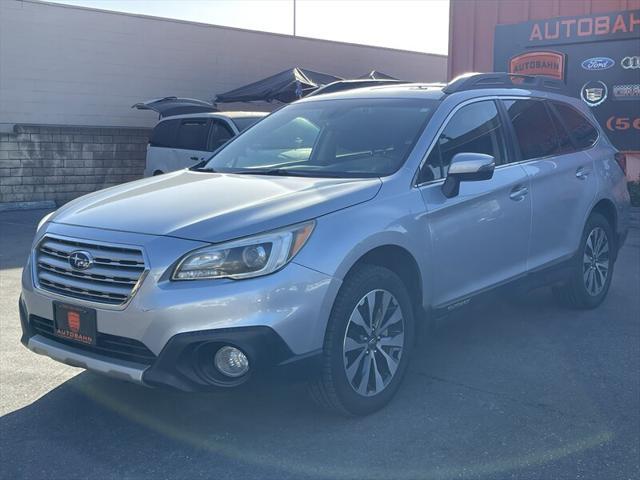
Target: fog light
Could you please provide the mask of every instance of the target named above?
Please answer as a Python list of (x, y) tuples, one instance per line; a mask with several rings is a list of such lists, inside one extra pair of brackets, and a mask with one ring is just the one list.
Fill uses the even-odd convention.
[(230, 377), (239, 377), (245, 374), (249, 368), (249, 362), (247, 356), (240, 350), (231, 346), (225, 346), (220, 348), (215, 355), (215, 367), (223, 374)]

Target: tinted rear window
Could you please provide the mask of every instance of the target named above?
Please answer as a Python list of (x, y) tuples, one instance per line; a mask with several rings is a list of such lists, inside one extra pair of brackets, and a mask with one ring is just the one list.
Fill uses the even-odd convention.
[(567, 130), (556, 114), (551, 110), (549, 110), (556, 132), (558, 139), (559, 144), (557, 154), (564, 154), (573, 152), (577, 151), (572, 142), (572, 140)]
[(177, 131), (180, 121), (178, 120), (166, 120), (158, 123), (154, 128), (151, 135), (150, 142), (151, 146), (172, 148), (175, 147)]
[(560, 153), (558, 133), (544, 103), (537, 100), (506, 100), (504, 103), (512, 123), (523, 160), (543, 157)]
[(192, 150), (206, 150), (209, 124), (208, 120), (192, 119), (194, 120), (183, 120), (179, 128), (176, 143), (176, 148)]
[(590, 147), (596, 142), (598, 135), (598, 131), (585, 116), (569, 105), (557, 102), (552, 102), (562, 121), (571, 135), (578, 149), (585, 149)]

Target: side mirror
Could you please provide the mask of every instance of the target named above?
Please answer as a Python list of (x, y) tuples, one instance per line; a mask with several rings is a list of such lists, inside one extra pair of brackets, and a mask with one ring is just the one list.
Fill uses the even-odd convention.
[(492, 178), (495, 167), (495, 160), (493, 156), (479, 153), (458, 153), (453, 158), (450, 165), (445, 182), (442, 186), (442, 192), (448, 198), (456, 197), (459, 193), (460, 182), (465, 181), (477, 181), (488, 180)]

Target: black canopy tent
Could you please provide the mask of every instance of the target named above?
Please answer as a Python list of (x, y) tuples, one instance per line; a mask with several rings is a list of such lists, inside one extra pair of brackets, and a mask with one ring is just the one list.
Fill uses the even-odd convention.
[(322, 86), (342, 79), (331, 75), (295, 67), (258, 81), (216, 96), (214, 100), (215, 103), (247, 102), (252, 101), (271, 101), (276, 100), (286, 103), (294, 101)]

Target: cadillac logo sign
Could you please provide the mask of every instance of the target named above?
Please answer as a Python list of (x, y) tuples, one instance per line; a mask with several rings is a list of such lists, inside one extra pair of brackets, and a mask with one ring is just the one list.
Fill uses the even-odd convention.
[(583, 85), (580, 92), (580, 96), (585, 103), (591, 107), (598, 106), (606, 100), (608, 94), (608, 90), (606, 84), (601, 81), (590, 81)]
[(528, 75), (542, 75), (551, 77), (560, 80), (564, 80), (565, 62), (565, 56), (561, 53), (550, 51), (539, 51), (535, 52), (528, 52), (512, 57), (509, 63), (509, 73)]
[(68, 258), (68, 261), (71, 267), (76, 270), (85, 270), (91, 267), (93, 263), (93, 258), (89, 252), (77, 250), (71, 253)]
[(585, 60), (580, 64), (584, 70), (594, 71), (598, 71), (605, 70), (611, 68), (615, 65), (615, 61), (608, 57), (593, 57)]

